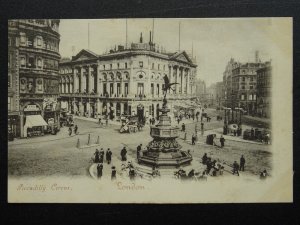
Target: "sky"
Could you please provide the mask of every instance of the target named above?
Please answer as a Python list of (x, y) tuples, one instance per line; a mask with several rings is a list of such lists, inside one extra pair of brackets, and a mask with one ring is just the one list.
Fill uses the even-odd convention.
[[(163, 46), (167, 52), (175, 52), (179, 50), (179, 22), (180, 24), (180, 50), (184, 50), (191, 55), (193, 45), (193, 54), (196, 58), (197, 66), (197, 78), (205, 81), (207, 86), (218, 81), (222, 81), (223, 73), (228, 61), (232, 58), (240, 62), (254, 62), (255, 50), (258, 50), (262, 61), (266, 61), (272, 59), (271, 49), (274, 45), (272, 36), (274, 29), (273, 23), (277, 19), (265, 18), (207, 19), (164, 19), (154, 18), (154, 42), (160, 46)], [(90, 37), (90, 45), (89, 49), (97, 54), (101, 54), (120, 44), (125, 45), (126, 41), (126, 19), (75, 20), (73, 19), (68, 20), (62, 19), (60, 25), (60, 32), (61, 36), (60, 47), (60, 53), (62, 57), (70, 57), (76, 54), (82, 49), (88, 49), (88, 32)], [(128, 44), (139, 41), (141, 31), (145, 42), (149, 42), (149, 32), (152, 30), (153, 18), (147, 19), (127, 19)]]

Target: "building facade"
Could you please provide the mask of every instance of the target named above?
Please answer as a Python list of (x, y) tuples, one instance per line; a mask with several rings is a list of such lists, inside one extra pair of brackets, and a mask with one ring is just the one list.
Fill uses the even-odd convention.
[(31, 20), (27, 20), (10, 20), (8, 23), (8, 98), (8, 123), (16, 137), (25, 137), (33, 135), (43, 135), (47, 125), (58, 124), (59, 116), (59, 106), (58, 102), (59, 92), (58, 85), (59, 87), (58, 64), (60, 59), (59, 48), (60, 35), (58, 31), (60, 20), (47, 20), (43, 19)]
[(173, 86), (168, 95), (168, 101), (172, 109), (172, 102), (194, 98), (196, 95), (196, 86), (195, 82), (196, 70), (197, 65), (194, 64), (185, 51), (174, 53), (168, 53), (159, 51), (151, 41), (144, 43), (141, 36), (140, 43), (132, 43), (130, 48), (126, 49), (122, 46), (118, 46), (115, 50), (111, 50), (108, 54), (99, 55), (87, 50), (82, 50), (75, 56), (71, 60), (60, 63), (60, 69), (61, 81), (60, 86), (62, 107), (71, 112), (89, 117), (97, 117), (100, 115), (108, 115), (110, 119), (118, 118), (121, 114), (136, 115), (140, 117), (147, 117), (151, 115), (155, 117), (159, 116), (159, 110), (162, 106), (164, 80), (164, 76), (167, 75), (171, 83), (179, 83)]
[(257, 114), (262, 117), (270, 118), (271, 116), (271, 103), (272, 97), (271, 99), (272, 93), (271, 83), (272, 81), (272, 71), (271, 62), (267, 62), (265, 66), (265, 67), (262, 68), (257, 70)]
[(257, 70), (263, 67), (265, 63), (247, 63), (243, 64), (239, 64), (239, 66), (232, 70), (232, 106), (233, 108), (238, 107), (242, 108), (248, 112), (246, 113), (252, 115), (256, 113), (257, 105), (256, 103), (257, 99)]
[(197, 80), (196, 83), (196, 94), (197, 98), (199, 98), (201, 102), (205, 102), (206, 94), (206, 85), (205, 81), (199, 80)]

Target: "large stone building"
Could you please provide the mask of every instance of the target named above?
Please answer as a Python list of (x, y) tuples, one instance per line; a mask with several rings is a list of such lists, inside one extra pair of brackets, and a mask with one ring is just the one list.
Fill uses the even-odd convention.
[(196, 82), (196, 94), (197, 98), (199, 98), (201, 102), (204, 102), (206, 98), (206, 85), (205, 81), (198, 79)]
[(111, 119), (116, 118), (123, 114), (143, 116), (147, 117), (151, 115), (157, 118), (162, 104), (164, 80), (163, 77), (167, 75), (171, 83), (175, 82), (180, 84), (174, 86), (168, 95), (169, 102), (171, 107), (176, 101), (194, 98), (196, 93), (195, 79), (197, 66), (187, 54), (185, 51), (173, 53), (167, 53), (164, 51), (159, 51), (151, 40), (147, 43), (143, 42), (142, 36), (139, 43), (132, 43), (130, 48), (126, 49), (122, 46), (119, 46), (107, 54), (98, 55), (88, 50), (82, 50), (69, 61), (60, 62), (60, 69), (61, 81), (60, 85), (62, 106), (73, 113), (95, 118), (99, 115), (108, 115)]
[(10, 20), (8, 23), (8, 125), (10, 129), (16, 137), (25, 137), (33, 135), (43, 135), (47, 125), (58, 124), (59, 114), (59, 104), (56, 103), (59, 96), (59, 87), (58, 64), (60, 59), (59, 48), (60, 35), (58, 31), (60, 20), (53, 20), (37, 19), (35, 20), (29, 19), (27, 20)]
[(270, 118), (271, 116), (271, 99), (272, 94), (271, 90), (272, 90), (271, 86), (272, 78), (272, 71), (271, 62), (267, 62), (265, 66), (262, 68), (257, 70), (257, 112), (259, 116)]
[(257, 71), (266, 66), (267, 62), (263, 64), (259, 58), (259, 54), (257, 50), (255, 53), (255, 62), (245, 63), (236, 62), (233, 58), (229, 61), (223, 74), (224, 94), (225, 104), (227, 107), (234, 108), (239, 107), (244, 109), (248, 114), (252, 115), (256, 114), (257, 110)]

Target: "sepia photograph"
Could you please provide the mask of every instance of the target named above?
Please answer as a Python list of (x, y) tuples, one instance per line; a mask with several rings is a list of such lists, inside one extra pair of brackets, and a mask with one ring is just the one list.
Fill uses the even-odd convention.
[(20, 203), (27, 202), (102, 203), (211, 203), (254, 202), (293, 202), (292, 94), (293, 54), (292, 18), (266, 18), (188, 18), (60, 19), (12, 19), (8, 21), (8, 202)]

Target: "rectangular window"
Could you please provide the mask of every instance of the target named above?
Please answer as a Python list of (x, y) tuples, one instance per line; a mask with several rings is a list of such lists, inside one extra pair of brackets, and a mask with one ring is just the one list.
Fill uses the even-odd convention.
[(37, 46), (42, 46), (42, 42), (41, 38), (37, 38)]
[(252, 94), (249, 95), (249, 100), (252, 100)]
[(11, 79), (12, 77), (10, 73), (8, 73), (8, 87), (11, 87)]
[(152, 69), (154, 69), (154, 63), (152, 63)]
[(105, 70), (105, 65), (103, 65), (103, 70)]
[(253, 86), (251, 84), (250, 89), (253, 89)]
[(253, 94), (253, 100), (256, 100), (256, 94)]
[(20, 36), (21, 34), (20, 39), (20, 43), (21, 45), (25, 45), (26, 41), (26, 38), (25, 33), (21, 33)]
[(20, 57), (20, 63), (21, 67), (25, 67), (26, 62), (25, 57)]
[(164, 64), (163, 69), (165, 72), (165, 66)]
[(241, 95), (241, 100), (244, 100), (244, 94)]
[(110, 64), (110, 69), (112, 69), (112, 64)]
[(151, 83), (151, 94), (153, 97), (154, 93), (154, 85), (155, 84)]
[(125, 98), (128, 94), (128, 83), (125, 83)]
[(143, 61), (139, 61), (139, 65), (142, 69), (143, 65)]
[(11, 97), (8, 97), (8, 111), (11, 111)]
[(117, 96), (121, 95), (120, 94), (120, 83), (117, 83)]
[(103, 83), (103, 94), (105, 95), (107, 92), (107, 84), (105, 83)]
[(245, 77), (244, 78), (243, 76), (242, 81), (245, 81)]
[(245, 89), (245, 86), (243, 84), (242, 89)]
[(159, 84), (157, 84), (157, 95), (159, 95)]
[(250, 81), (253, 81), (253, 77), (252, 78), (251, 76)]
[(119, 70), (119, 63), (117, 63), (117, 67)]
[(127, 63), (125, 63), (125, 69), (127, 69)]
[(110, 96), (112, 96), (114, 92), (114, 88), (113, 85), (115, 84), (111, 83), (110, 84)]
[(137, 92), (137, 94), (140, 95), (144, 95), (144, 84), (142, 83), (138, 83), (137, 89), (138, 87)]

